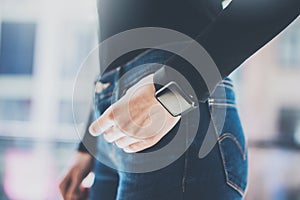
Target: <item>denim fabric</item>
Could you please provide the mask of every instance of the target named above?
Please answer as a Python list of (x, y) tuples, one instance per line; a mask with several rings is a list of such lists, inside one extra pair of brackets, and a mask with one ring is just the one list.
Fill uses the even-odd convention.
[[(200, 120), (195, 122), (193, 112), (187, 113), (188, 122), (185, 127), (185, 137), (179, 145), (188, 145), (186, 150), (180, 157), (163, 168), (145, 173), (135, 173), (127, 172), (127, 169), (134, 169), (135, 167), (145, 163), (151, 165), (151, 161), (137, 157), (143, 153), (154, 152), (162, 148), (173, 140), (176, 135), (180, 122), (159, 142), (154, 146), (140, 152), (132, 154), (127, 154), (113, 144), (107, 143), (102, 136), (98, 136), (98, 158), (95, 163), (95, 181), (91, 191), (91, 200), (108, 200), (112, 199), (123, 200), (166, 200), (170, 199), (175, 200), (191, 200), (195, 199), (214, 200), (238, 200), (243, 199), (247, 184), (247, 173), (248, 169), (247, 154), (247, 146), (235, 103), (235, 99), (232, 82), (228, 77), (219, 84), (214, 92), (206, 103), (199, 103)], [(157, 63), (164, 64), (168, 58), (172, 56), (170, 53), (159, 50), (151, 50), (142, 54), (135, 59), (115, 69), (105, 73), (99, 79), (98, 84), (107, 86), (98, 91), (96, 88), (95, 99), (96, 117), (98, 117), (113, 103), (123, 96), (127, 89), (143, 77), (156, 71), (160, 66), (152, 63)], [(210, 153), (205, 158), (199, 159), (198, 154), (208, 128), (211, 119), (214, 124), (214, 131), (219, 140)], [(199, 125), (195, 138), (191, 141), (190, 133), (191, 127)], [(222, 127), (222, 118), (218, 114), (226, 109), (225, 123)], [(171, 150), (163, 159), (171, 159), (173, 155)], [(225, 88), (225, 94), (219, 91)], [(141, 68), (137, 67), (142, 64), (146, 64)]]

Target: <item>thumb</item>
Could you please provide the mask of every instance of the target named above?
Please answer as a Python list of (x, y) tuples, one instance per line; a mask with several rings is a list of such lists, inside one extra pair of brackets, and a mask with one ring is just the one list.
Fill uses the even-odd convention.
[(110, 106), (99, 118), (90, 125), (89, 130), (90, 134), (94, 136), (98, 136), (101, 135), (101, 134), (112, 126), (114, 125), (113, 110), (112, 106)]
[(88, 199), (89, 195), (90, 188), (85, 188), (87, 187), (80, 186), (80, 199), (84, 200), (87, 199)]

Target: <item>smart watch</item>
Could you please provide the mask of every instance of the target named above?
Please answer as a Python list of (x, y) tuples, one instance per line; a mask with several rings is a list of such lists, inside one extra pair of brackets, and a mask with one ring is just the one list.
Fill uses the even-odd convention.
[(173, 81), (170, 81), (170, 82), (163, 86), (159, 89), (156, 91), (155, 96), (156, 98), (160, 103), (171, 115), (175, 117), (185, 113), (196, 107), (196, 102), (191, 98), (183, 92), (183, 91), (177, 83)]

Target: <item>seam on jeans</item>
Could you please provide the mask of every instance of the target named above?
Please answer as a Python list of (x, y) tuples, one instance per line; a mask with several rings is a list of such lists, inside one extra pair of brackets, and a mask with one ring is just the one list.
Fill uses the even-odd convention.
[(227, 181), (226, 181), (228, 185), (229, 185), (233, 188), (244, 198), (245, 192), (238, 186), (233, 182), (227, 179)]
[(222, 134), (222, 135), (219, 139), (218, 141), (221, 142), (226, 139), (229, 138), (233, 141), (235, 142), (238, 147), (243, 158), (243, 160), (246, 160), (246, 152), (245, 148), (243, 149), (241, 145), (237, 139), (233, 134), (229, 133), (224, 133), (226, 134)]
[(226, 103), (213, 103), (211, 102), (208, 104), (212, 105), (221, 106), (232, 107), (236, 108), (236, 104)]
[(183, 193), (182, 199), (184, 199), (184, 194), (186, 186), (186, 178), (187, 174), (188, 158), (188, 150), (186, 150), (185, 155), (184, 166), (183, 170), (182, 183), (182, 195)]
[(233, 84), (232, 81), (227, 80), (223, 80), (220, 82), (225, 83), (226, 83), (232, 86), (233, 88)]
[(125, 84), (124, 89), (126, 90), (129, 88), (126, 88), (133, 85), (133, 83), (134, 83), (145, 76), (149, 74), (147, 73), (151, 74), (151, 71), (147, 71), (144, 73), (142, 73), (138, 76), (126, 83), (128, 84)]
[[(221, 155), (224, 168), (225, 177), (226, 179), (226, 183), (235, 190), (243, 197), (245, 193), (241, 187), (240, 187), (232, 181), (229, 178), (227, 166), (223, 152), (222, 153), (221, 149), (219, 149), (219, 151)], [(221, 142), (219, 139), (218, 144), (219, 144), (219, 148), (222, 148), (221, 146)]]
[(114, 95), (113, 94), (113, 92), (108, 92), (110, 93), (107, 93), (99, 95), (99, 98), (98, 96), (97, 100), (101, 100), (106, 97)]
[[(229, 179), (227, 167), (224, 156), (220, 148), (222, 148), (220, 143), (220, 139), (218, 139), (219, 152), (222, 158), (221, 159), (221, 160), (223, 164), (223, 171), (225, 175), (226, 183), (236, 191), (240, 194), (241, 194), (243, 198), (244, 194), (244, 193), (242, 189), (231, 181)], [(213, 124), (215, 131), (215, 132), (217, 136), (215, 137), (219, 137), (218, 131), (217, 130), (215, 121), (212, 116), (211, 116), (211, 120)], [(211, 110), (209, 111), (211, 112)], [(211, 113), (209, 114), (211, 115)]]
[(121, 67), (122, 66), (119, 66), (115, 68), (103, 73), (102, 75), (101, 73), (101, 77), (100, 75), (97, 81), (98, 82), (106, 83), (107, 82), (103, 81), (104, 78), (104, 80), (108, 78), (109, 78), (109, 77), (114, 75), (118, 72), (120, 71)]
[(227, 88), (233, 90), (234, 90), (234, 87), (229, 85), (222, 84), (218, 83), (220, 84), (217, 84), (217, 86)]
[(123, 65), (122, 66), (123, 69), (124, 67), (129, 65), (133, 63), (142, 57), (148, 54), (149, 52), (150, 54), (153, 50), (154, 49), (149, 49), (147, 50), (146, 50), (143, 52), (139, 54), (129, 61), (127, 62)]
[[(189, 148), (187, 148), (184, 154), (185, 154), (184, 166), (183, 170), (182, 183), (182, 197), (180, 198), (184, 199), (184, 195), (186, 188), (186, 183), (188, 167), (188, 162), (189, 152)], [(186, 126), (185, 143), (186, 146), (190, 145), (189, 144), (189, 128), (190, 127)]]
[(123, 90), (119, 92), (122, 92), (119, 94), (124, 95), (127, 90), (134, 85), (134, 82), (135, 84), (137, 80), (138, 81), (144, 77), (153, 73), (155, 72), (150, 71), (146, 71), (144, 72), (140, 74), (138, 74), (140, 75), (136, 77), (125, 84), (121, 87), (122, 88), (118, 87)]
[[(223, 165), (224, 168), (223, 171), (225, 174), (226, 183), (235, 190), (243, 197), (244, 197), (245, 191), (244, 191), (238, 186), (230, 180), (229, 179), (228, 171), (223, 152), (221, 150), (221, 141), (225, 139), (225, 138), (220, 137), (218, 140), (219, 152), (222, 158), (221, 158)], [(211, 120), (214, 126), (215, 132), (218, 138), (218, 132), (216, 128), (216, 124), (214, 119), (213, 118), (211, 114), (211, 108), (209, 107), (211, 118)], [(227, 134), (231, 134), (229, 133), (225, 133), (225, 135)], [(238, 142), (239, 146), (241, 145)], [(245, 154), (245, 150), (243, 153)], [(210, 105), (209, 103), (208, 105)]]
[[(224, 154), (221, 150), (220, 151), (223, 163), (226, 176), (226, 181), (228, 185), (229, 185), (242, 195), (242, 197), (244, 197), (245, 191), (239, 186), (229, 179), (228, 171), (226, 161)], [(243, 149), (240, 144), (236, 137), (230, 133), (226, 133), (220, 137), (218, 141), (221, 149), (222, 148), (221, 143), (221, 142), (228, 138), (235, 142), (239, 149), (244, 161), (246, 160), (246, 147)]]
[[(213, 125), (215, 132), (216, 137), (218, 138), (219, 136), (218, 130), (217, 130), (215, 121), (213, 116), (212, 115), (212, 105), (211, 107), (212, 103), (209, 101), (212, 99), (209, 99), (208, 104), (207, 103), (210, 115), (210, 119)], [(225, 121), (224, 122), (225, 124)]]

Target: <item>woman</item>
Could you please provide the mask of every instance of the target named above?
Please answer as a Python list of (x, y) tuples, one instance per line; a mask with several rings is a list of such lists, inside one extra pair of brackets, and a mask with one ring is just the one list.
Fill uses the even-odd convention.
[[(208, 94), (204, 80), (199, 76), (191, 74), (192, 68), (179, 57), (163, 50), (142, 50), (129, 53), (114, 62), (99, 80), (100, 85), (108, 83), (108, 87), (95, 95), (97, 115), (97, 121), (92, 124), (91, 130), (94, 135), (105, 134), (98, 137), (98, 153), (94, 168), (96, 177), (91, 192), (91, 199), (221, 199), (242, 199), (246, 190), (247, 180), (247, 148), (235, 105), (231, 81), (226, 77), (244, 61), (274, 37), (298, 16), (300, 11), (300, 2), (296, 0), (288, 0), (284, 2), (277, 0), (265, 0), (260, 2), (235, 0), (223, 11), (220, 1), (191, 0), (185, 1), (129, 1), (99, 0), (100, 42), (123, 31), (141, 27), (163, 27), (181, 32), (198, 41), (210, 55), (216, 64), (224, 81), (216, 84), (215, 92)], [(135, 173), (133, 169), (146, 160), (137, 160), (138, 154), (149, 153), (162, 149), (174, 139), (180, 126), (179, 119), (171, 115), (160, 105), (159, 110), (167, 116), (167, 128), (151, 143), (142, 143), (131, 131), (130, 135), (120, 127), (114, 126), (108, 116), (113, 107), (120, 106), (125, 101), (129, 102), (133, 101), (134, 105), (128, 113), (139, 112), (139, 116), (149, 115), (149, 109), (154, 105), (158, 105), (154, 98), (155, 88), (153, 80), (160, 70), (152, 66), (140, 68), (138, 66), (153, 62), (171, 66), (185, 76), (195, 90), (199, 103), (198, 107), (184, 116), (187, 120), (185, 132), (181, 145), (186, 145), (187, 149), (177, 160), (162, 168), (145, 172)], [(93, 158), (86, 153), (80, 153), (78, 161), (61, 184), (61, 189), (65, 199), (80, 199), (83, 194), (79, 188), (80, 182), (91, 168)], [(206, 157), (199, 159), (198, 153), (206, 133), (209, 129), (210, 120), (214, 125), (214, 131), (218, 138), (218, 143)], [(126, 91), (150, 82), (148, 89), (141, 90), (140, 95), (149, 97), (151, 104), (146, 106), (145, 102), (127, 98)], [(119, 80), (127, 72), (136, 68), (132, 76)], [(190, 136), (191, 130), (195, 126), (199, 127), (194, 138)], [(225, 121), (223, 127), (220, 113), (226, 110)], [(200, 120), (195, 121), (194, 114), (196, 110), (200, 113)], [(167, 159), (175, 155), (171, 153), (161, 157)], [(153, 122), (159, 123), (159, 118), (152, 117)], [(116, 97), (112, 91), (121, 89)], [(168, 75), (158, 76), (165, 80)], [(85, 151), (82, 144), (79, 151)], [(121, 112), (117, 117), (127, 114)], [(110, 55), (110, 49), (104, 50)], [(220, 91), (225, 90), (226, 95)]]

